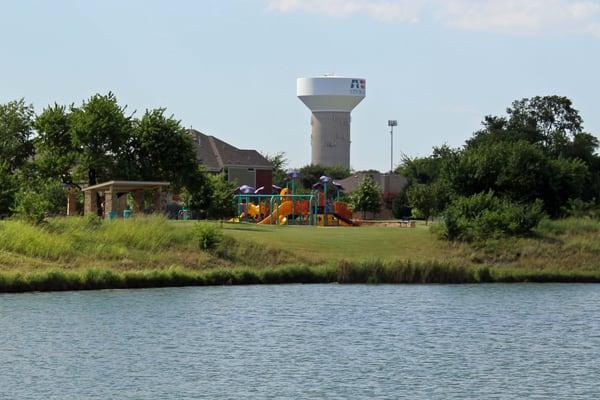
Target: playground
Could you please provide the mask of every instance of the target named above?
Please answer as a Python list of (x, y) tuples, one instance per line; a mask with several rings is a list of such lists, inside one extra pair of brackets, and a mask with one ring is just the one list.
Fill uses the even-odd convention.
[(348, 204), (341, 200), (344, 188), (327, 176), (321, 176), (318, 182), (314, 183), (309, 193), (299, 194), (298, 189), (301, 176), (297, 171), (289, 171), (287, 174), (286, 187), (279, 187), (274, 185), (270, 193), (264, 193), (265, 187), (256, 189), (246, 185), (237, 188), (235, 198), (238, 217), (231, 219), (230, 222), (247, 223), (254, 223), (260, 225), (295, 225), (318, 226), (337, 226), (350, 227), (359, 225), (352, 218), (352, 212)]

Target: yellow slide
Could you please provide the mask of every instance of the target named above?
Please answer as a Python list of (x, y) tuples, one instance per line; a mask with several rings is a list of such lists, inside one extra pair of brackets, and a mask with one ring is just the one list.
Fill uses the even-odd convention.
[(293, 202), (288, 200), (281, 203), (281, 205), (268, 216), (257, 224), (277, 224), (277, 217), (279, 217), (281, 221), (283, 218), (287, 218), (288, 215), (292, 214), (293, 208)]

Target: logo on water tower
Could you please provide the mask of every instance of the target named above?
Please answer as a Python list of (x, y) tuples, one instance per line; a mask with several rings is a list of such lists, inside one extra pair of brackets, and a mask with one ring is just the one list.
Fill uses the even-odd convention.
[(350, 90), (351, 94), (355, 94), (364, 95), (365, 93), (366, 85), (366, 81), (363, 79), (352, 79), (351, 81), (351, 85)]

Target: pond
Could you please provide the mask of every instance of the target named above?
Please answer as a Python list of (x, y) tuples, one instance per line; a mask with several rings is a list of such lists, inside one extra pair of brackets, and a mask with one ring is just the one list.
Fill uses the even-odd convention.
[(335, 284), (182, 288), (51, 293), (7, 294), (0, 296), (0, 399), (198, 399), (284, 398), (293, 399), (336, 398), (370, 399), (529, 398), (600, 398), (600, 286), (571, 284), (457, 285), (341, 285)]

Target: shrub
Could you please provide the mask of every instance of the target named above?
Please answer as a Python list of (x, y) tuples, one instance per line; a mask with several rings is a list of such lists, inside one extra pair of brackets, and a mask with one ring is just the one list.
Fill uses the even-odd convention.
[(598, 211), (598, 207), (594, 200), (587, 202), (579, 198), (573, 199), (568, 199), (566, 205), (562, 209), (563, 214), (568, 217), (580, 218), (587, 217), (591, 217), (593, 218), (599, 215)]
[(531, 204), (525, 205), (497, 197), (491, 192), (476, 194), (469, 197), (458, 197), (450, 205), (444, 214), (444, 223), (440, 232), (443, 237), (449, 240), (481, 241), (491, 238), (530, 234), (544, 216), (542, 202), (538, 200)]
[(41, 180), (34, 180), (25, 185), (16, 193), (12, 210), (17, 217), (32, 223), (41, 223), (48, 214), (61, 214), (65, 212), (66, 208), (67, 198), (65, 190), (58, 181), (52, 180), (43, 181)]
[(21, 190), (15, 197), (15, 206), (12, 210), (18, 218), (23, 219), (31, 223), (40, 223), (44, 220), (46, 213), (52, 205), (43, 192), (42, 193), (30, 190)]
[(205, 250), (214, 250), (219, 244), (223, 239), (223, 235), (220, 228), (214, 224), (206, 223), (198, 223), (195, 230), (195, 235), (199, 245), (200, 249)]

